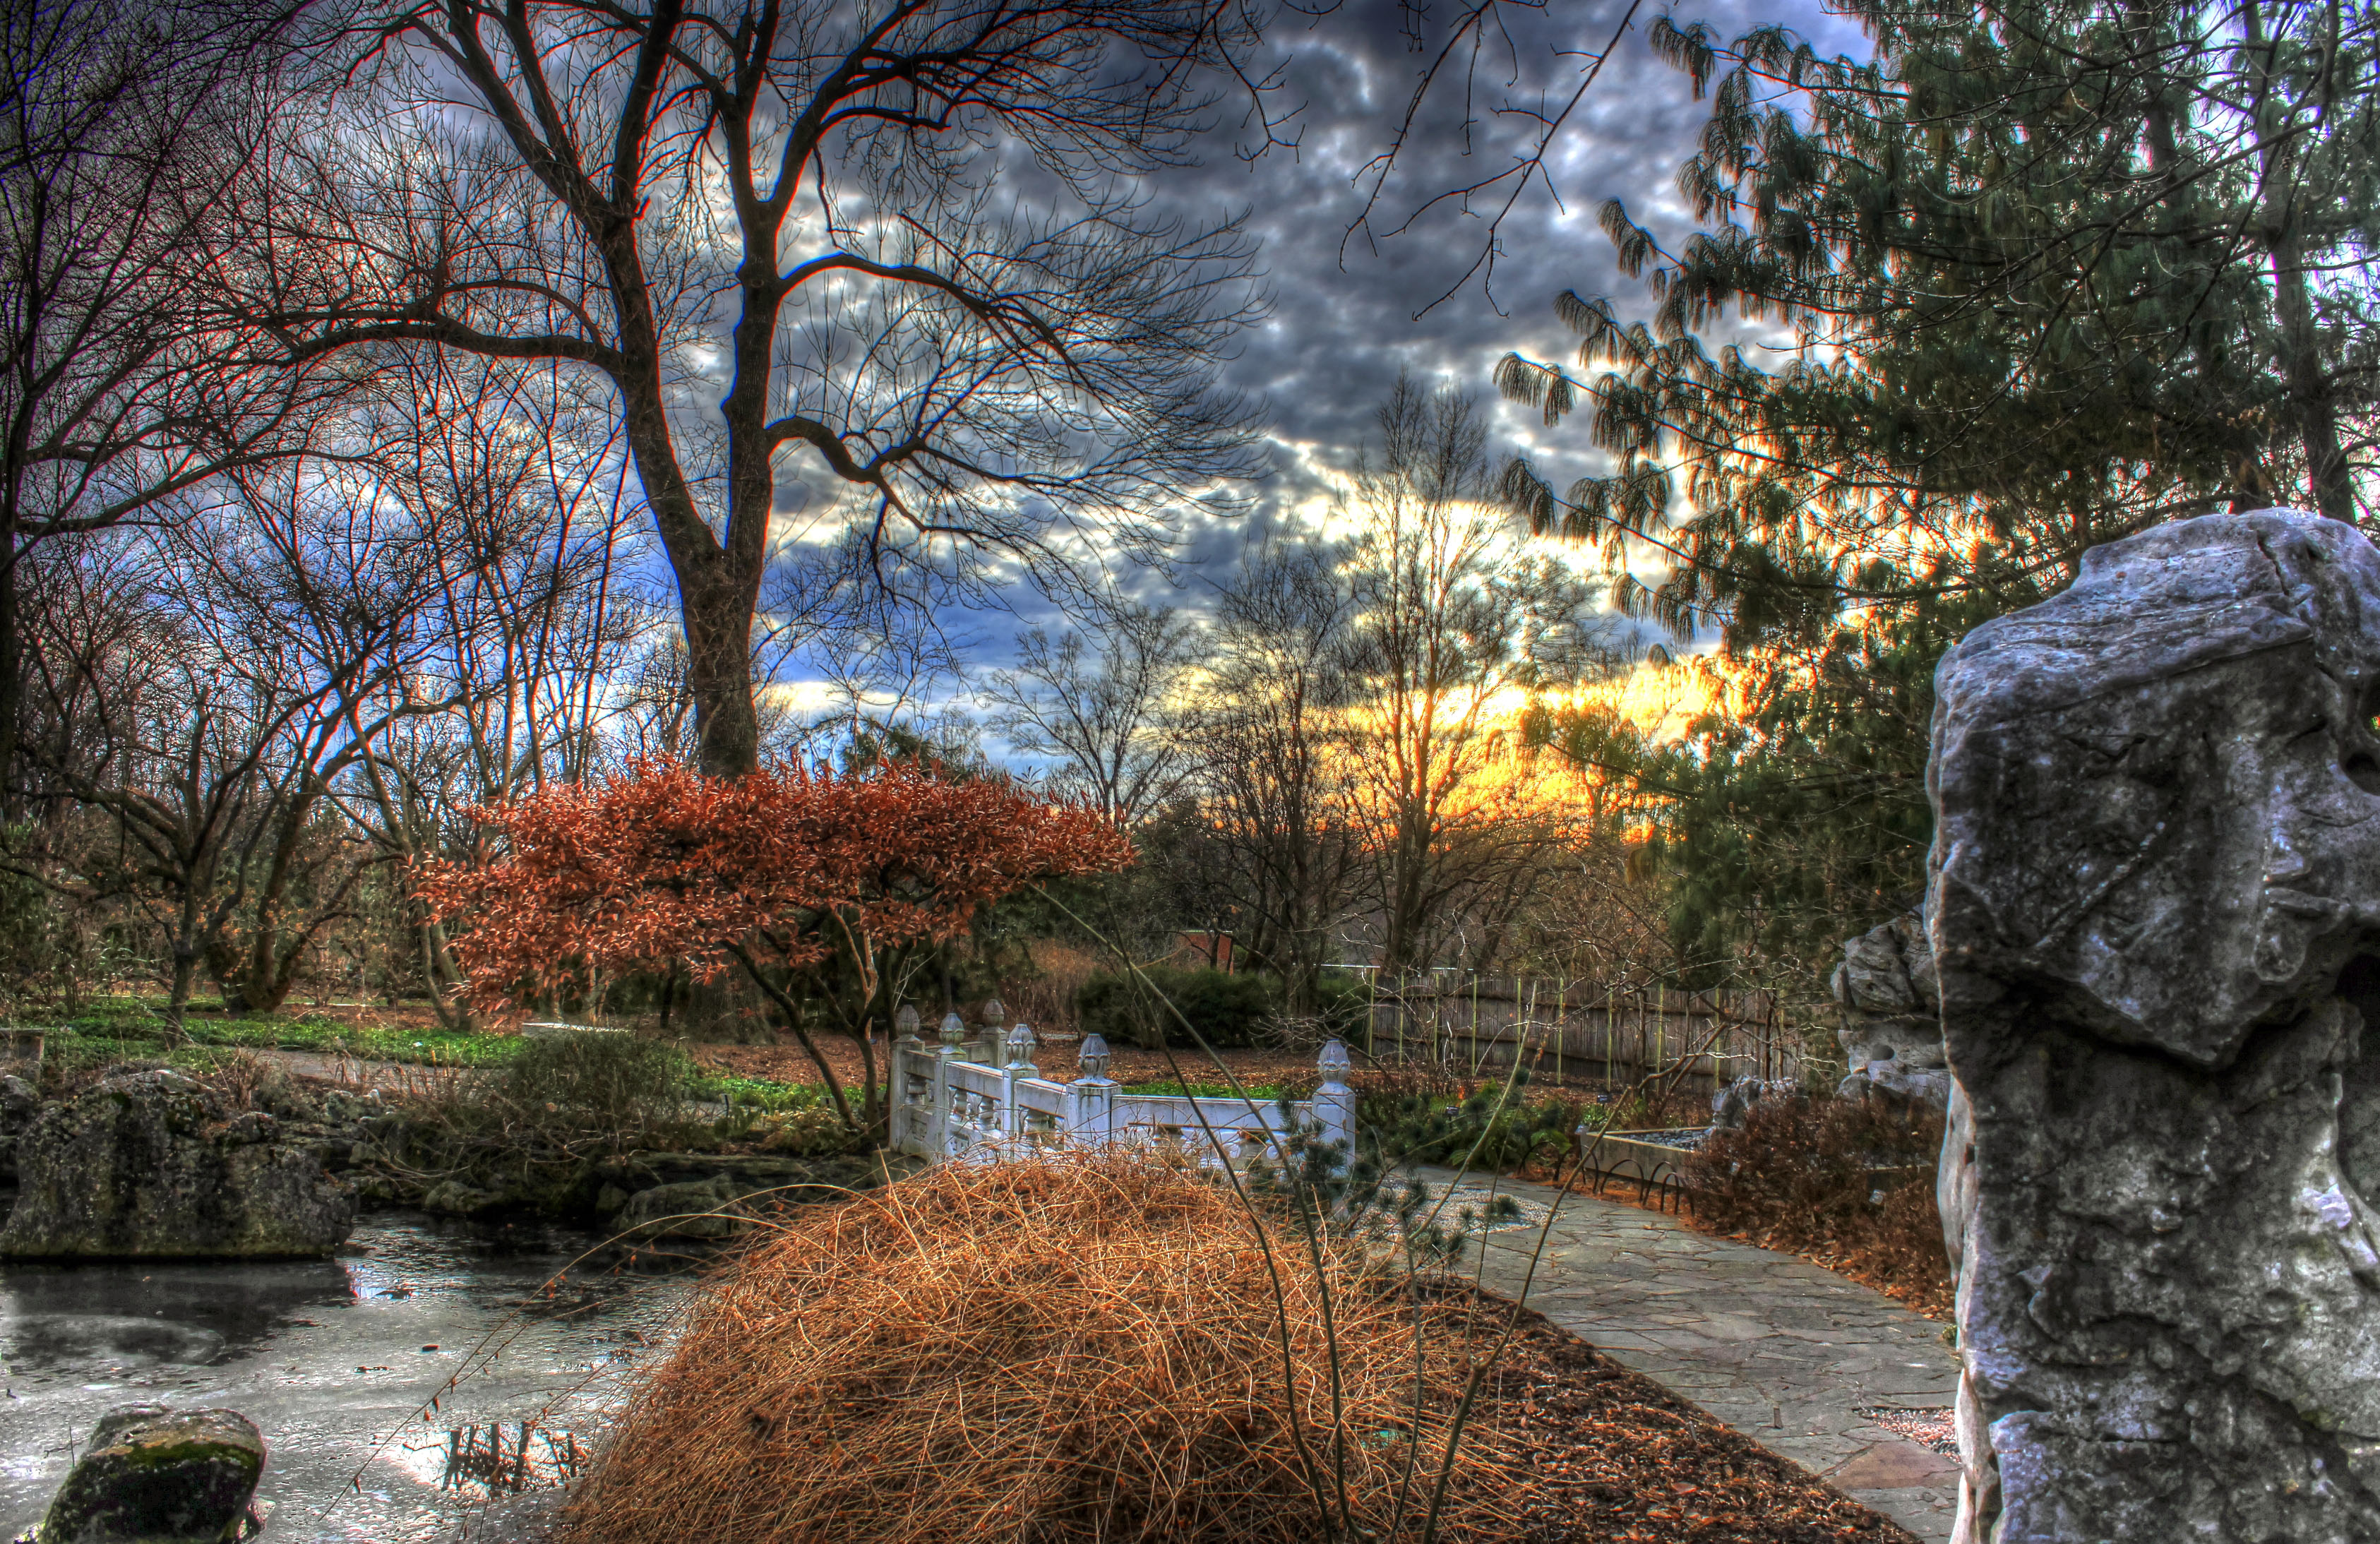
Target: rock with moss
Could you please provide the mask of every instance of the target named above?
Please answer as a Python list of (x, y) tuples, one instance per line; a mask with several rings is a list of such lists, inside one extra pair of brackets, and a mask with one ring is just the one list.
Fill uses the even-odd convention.
[(468, 1218), (484, 1218), (499, 1214), (510, 1206), (509, 1198), (502, 1193), (475, 1187), (458, 1179), (448, 1179), (431, 1186), (420, 1201), (421, 1209), (434, 1214)]
[(346, 1241), (357, 1210), (353, 1190), (326, 1172), (313, 1145), (289, 1139), (269, 1113), (233, 1111), (220, 1093), (178, 1072), (152, 1070), (108, 1077), (75, 1098), (44, 1107), (18, 1142), (18, 1198), (0, 1237), (0, 1258), (21, 1259), (94, 1258), (291, 1258), (326, 1255)]
[(617, 1217), (617, 1226), (639, 1238), (671, 1237), (683, 1239), (721, 1240), (735, 1236), (752, 1226), (745, 1209), (737, 1203), (736, 1187), (723, 1176), (715, 1176), (710, 1181), (662, 1185), (638, 1192), (629, 1199)]
[(243, 1537), (252, 1500), (266, 1457), (266, 1445), (254, 1423), (231, 1409), (174, 1411), (158, 1404), (137, 1404), (111, 1410), (97, 1425), (84, 1452), (54, 1497), (33, 1537), (42, 1544), (219, 1544)]

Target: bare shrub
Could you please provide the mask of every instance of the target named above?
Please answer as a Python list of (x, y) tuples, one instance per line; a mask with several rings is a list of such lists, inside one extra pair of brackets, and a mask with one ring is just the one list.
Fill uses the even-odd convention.
[(1014, 1017), (1045, 1033), (1074, 1034), (1082, 1029), (1075, 998), (1083, 987), (1099, 970), (1097, 959), (1083, 950), (1060, 941), (1034, 940), (1028, 946), (1029, 969), (1003, 976), (999, 984), (1000, 997)]
[(1685, 1175), (1695, 1220), (1706, 1226), (1819, 1258), (1928, 1312), (1941, 1312), (1949, 1305), (1952, 1285), (1934, 1191), (1935, 1166), (1943, 1139), (1944, 1119), (1940, 1112), (1876, 1098), (1852, 1100), (1801, 1097), (1759, 1101), (1738, 1130), (1719, 1130), (1686, 1161)]
[[(1072, 1157), (1042, 1162), (944, 1166), (792, 1225), (750, 1251), (718, 1283), (673, 1356), (634, 1399), (568, 1511), (564, 1544), (941, 1541), (960, 1539), (1298, 1541), (1326, 1538), (1315, 1486), (1330, 1493), (1335, 1445), (1357, 1524), (1388, 1538), (1415, 1433), (1416, 1341), (1423, 1344), (1419, 1464), (1401, 1531), (1418, 1537), (1463, 1364), (1459, 1335), (1415, 1332), (1409, 1303), (1363, 1280), (1360, 1260), (1334, 1247), (1326, 1263), (1334, 1335), (1302, 1245), (1277, 1237), (1283, 1318), (1250, 1216), (1230, 1193), (1192, 1174), (1124, 1157)], [(1478, 1536), (1498, 1476), (1493, 1462), (1465, 1441), (1450, 1534)], [(1281, 1336), (1284, 1317), (1293, 1366), (1293, 1403), (1314, 1465), (1305, 1465), (1286, 1420)], [(1334, 1428), (1330, 1374), (1335, 1344), (1343, 1414)]]
[(213, 1052), (199, 1078), (222, 1094), (235, 1110), (271, 1110), (288, 1102), (289, 1080), (282, 1065), (245, 1047)]

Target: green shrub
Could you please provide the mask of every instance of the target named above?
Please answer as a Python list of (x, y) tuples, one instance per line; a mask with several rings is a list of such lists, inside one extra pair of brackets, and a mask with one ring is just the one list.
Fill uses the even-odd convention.
[(528, 1040), (505, 1071), (502, 1090), (504, 1100), (524, 1112), (544, 1112), (583, 1128), (625, 1136), (674, 1129), (686, 1124), (686, 1106), (699, 1070), (677, 1046), (625, 1034), (585, 1034)]
[(1582, 1111), (1577, 1101), (1555, 1099), (1531, 1103), (1523, 1099), (1528, 1073), (1523, 1069), (1509, 1088), (1501, 1081), (1480, 1086), (1466, 1097), (1452, 1100), (1434, 1089), (1366, 1078), (1358, 1089), (1357, 1126), (1375, 1134), (1384, 1156), (1392, 1161), (1428, 1164), (1459, 1163), (1469, 1154), (1472, 1169), (1512, 1173), (1535, 1164), (1553, 1167), (1568, 1154)]
[[(1153, 1049), (1169, 1042), (1182, 1048), (1197, 1043), (1182, 1027), (1184, 1018), (1210, 1047), (1243, 1048), (1257, 1044), (1260, 1028), (1279, 1006), (1279, 984), (1271, 976), (1226, 973), (1219, 970), (1150, 967), (1137, 972), (1095, 972), (1076, 993), (1076, 1005), (1083, 1030)], [(1166, 1007), (1169, 1001), (1180, 1018)]]

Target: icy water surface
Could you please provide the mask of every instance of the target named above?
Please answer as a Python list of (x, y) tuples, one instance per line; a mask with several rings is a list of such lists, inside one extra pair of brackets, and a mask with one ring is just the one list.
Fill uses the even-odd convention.
[(109, 1407), (140, 1401), (238, 1409), (261, 1428), (271, 1453), (260, 1489), (269, 1544), (342, 1539), (408, 1544), (448, 1537), (485, 1502), (566, 1477), (583, 1459), (604, 1409), (622, 1395), (623, 1375), (656, 1353), (687, 1289), (683, 1278), (634, 1277), (582, 1266), (546, 1290), (589, 1240), (538, 1228), (491, 1228), (396, 1213), (367, 1218), (334, 1260), (245, 1264), (165, 1263), (0, 1268), (0, 1355), (6, 1392), (0, 1403), (0, 1538), (35, 1523), (82, 1439)]

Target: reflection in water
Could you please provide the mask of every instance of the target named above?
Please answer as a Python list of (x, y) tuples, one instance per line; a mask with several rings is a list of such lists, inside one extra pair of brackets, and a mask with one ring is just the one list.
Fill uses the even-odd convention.
[(453, 1429), (447, 1434), (444, 1466), (440, 1482), (443, 1488), (485, 1496), (523, 1491), (537, 1487), (560, 1484), (579, 1473), (588, 1454), (572, 1432), (549, 1430), (534, 1421), (509, 1423), (498, 1421)]
[(62, 1372), (120, 1371), (160, 1366), (214, 1366), (253, 1351), (294, 1322), (347, 1305), (356, 1295), (347, 1271), (334, 1260), (212, 1263), (153, 1261), (99, 1267), (10, 1264), (0, 1277), (0, 1359), (14, 1378)]
[(534, 1493), (565, 1480), (586, 1458), (589, 1441), (643, 1359), (664, 1350), (689, 1281), (629, 1275), (581, 1257), (589, 1241), (565, 1232), (384, 1214), (365, 1220), (336, 1260), (261, 1262), (101, 1262), (71, 1267), (0, 1265), (0, 1540), (38, 1519), (83, 1439), (108, 1408), (140, 1400), (239, 1410), (264, 1430), (270, 1453), (257, 1502), (271, 1511), (267, 1538), (284, 1544), (437, 1544), (468, 1514), (522, 1489)]

